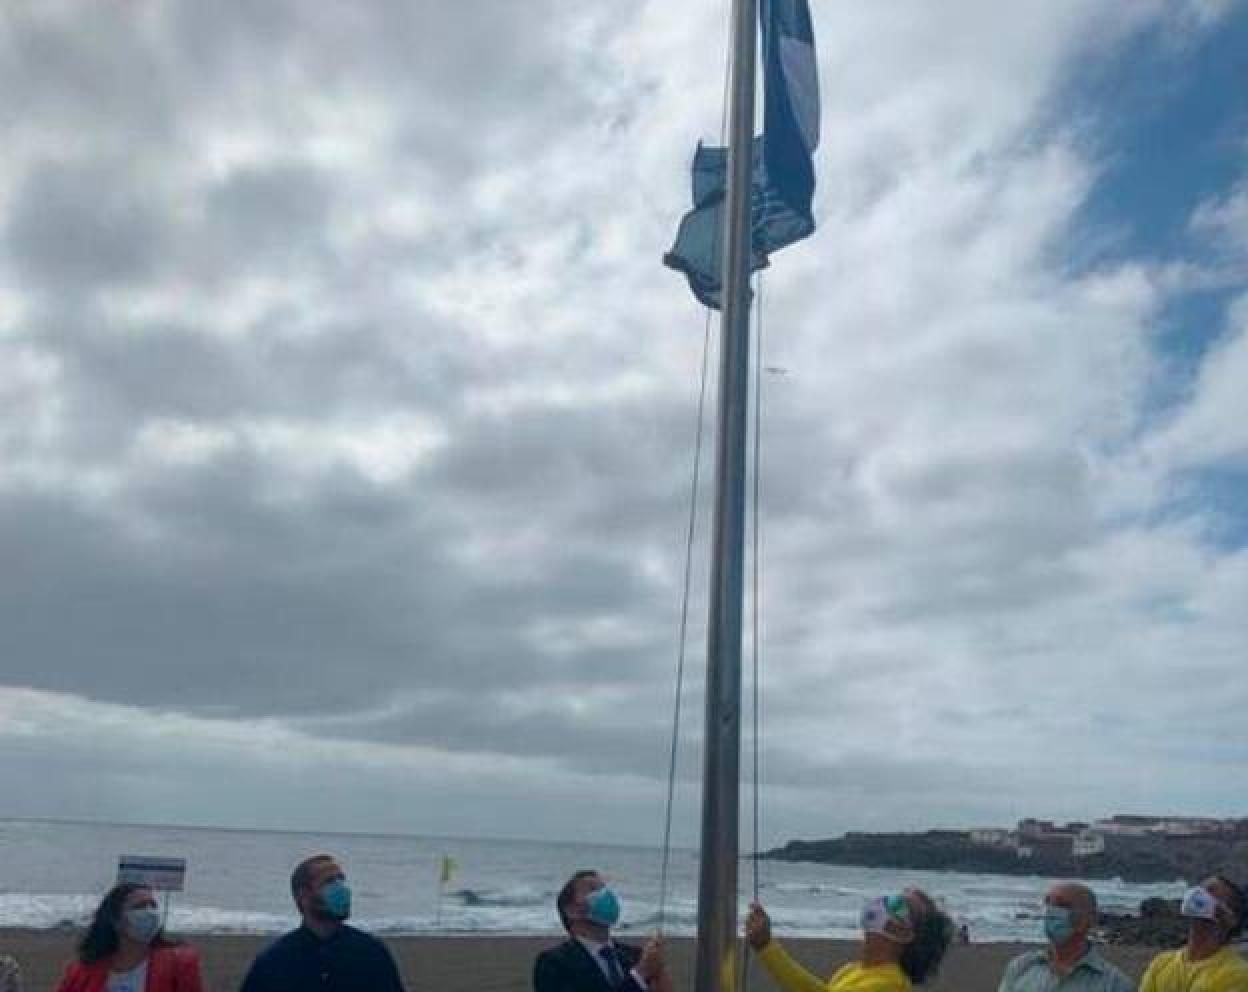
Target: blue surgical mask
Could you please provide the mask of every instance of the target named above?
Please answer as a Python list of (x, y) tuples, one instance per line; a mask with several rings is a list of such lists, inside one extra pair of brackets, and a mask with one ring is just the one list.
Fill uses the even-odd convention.
[(587, 920), (600, 926), (611, 927), (617, 924), (621, 915), (621, 906), (618, 898), (612, 889), (604, 886), (589, 893), (586, 897)]
[(325, 884), (319, 891), (319, 899), (327, 915), (334, 919), (345, 920), (351, 915), (351, 891), (343, 879), (335, 879)]
[(1068, 908), (1057, 906), (1046, 906), (1043, 915), (1043, 928), (1047, 939), (1054, 944), (1062, 944), (1069, 940), (1075, 932), (1073, 911)]
[(162, 925), (162, 913), (155, 907), (139, 907), (126, 910), (122, 918), (122, 927), (125, 933), (133, 940), (143, 944), (150, 944), (159, 932)]

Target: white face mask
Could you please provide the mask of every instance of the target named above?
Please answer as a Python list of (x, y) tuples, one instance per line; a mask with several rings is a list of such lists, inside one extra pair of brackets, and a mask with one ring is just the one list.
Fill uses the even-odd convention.
[(913, 929), (908, 902), (903, 895), (880, 896), (870, 901), (863, 907), (860, 917), (860, 926), (866, 934), (875, 933), (897, 943), (907, 943), (913, 939)]
[(1187, 891), (1183, 898), (1180, 908), (1180, 913), (1183, 917), (1215, 921), (1219, 920), (1219, 912), (1230, 916), (1230, 910), (1206, 888), (1202, 886), (1197, 886)]
[(122, 927), (127, 936), (139, 943), (150, 944), (159, 932), (162, 925), (162, 917), (160, 911), (153, 907), (140, 907), (127, 910), (123, 914)]

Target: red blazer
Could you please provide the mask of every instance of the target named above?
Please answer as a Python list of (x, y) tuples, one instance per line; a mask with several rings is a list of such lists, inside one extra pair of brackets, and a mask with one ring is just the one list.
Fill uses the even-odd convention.
[[(198, 953), (188, 944), (153, 948), (149, 953), (145, 992), (203, 992)], [(109, 959), (87, 964), (76, 961), (69, 964), (55, 992), (105, 992), (109, 970)]]

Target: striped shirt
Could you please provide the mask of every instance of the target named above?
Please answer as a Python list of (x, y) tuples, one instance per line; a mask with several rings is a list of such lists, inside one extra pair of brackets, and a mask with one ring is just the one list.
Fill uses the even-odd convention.
[(1014, 959), (1007, 967), (998, 988), (998, 992), (1108, 992), (1134, 992), (1136, 986), (1124, 973), (1104, 959), (1094, 948), (1090, 948), (1066, 973), (1060, 974), (1054, 970), (1047, 950), (1040, 950), (1024, 954)]

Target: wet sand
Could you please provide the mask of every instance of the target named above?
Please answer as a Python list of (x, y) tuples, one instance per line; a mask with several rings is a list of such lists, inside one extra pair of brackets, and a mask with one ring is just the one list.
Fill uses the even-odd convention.
[[(539, 950), (553, 944), (556, 938), (486, 937), (393, 937), (386, 940), (399, 965), (409, 992), (529, 992), (532, 961)], [(26, 992), (53, 990), (66, 961), (71, 957), (76, 934), (69, 931), (43, 932), (0, 929), (0, 953), (14, 954), (22, 967)], [(939, 977), (924, 987), (935, 992), (994, 992), (1007, 960), (1029, 947), (1005, 944), (954, 946)], [(236, 991), (253, 956), (273, 938), (248, 936), (200, 936), (190, 940), (201, 954), (205, 983), (210, 992)], [(817, 974), (826, 975), (853, 956), (855, 945), (851, 942), (819, 940), (784, 941), (787, 947)], [(675, 938), (669, 941), (669, 959), (678, 990), (692, 992), (692, 940)], [(1137, 981), (1155, 949), (1114, 946), (1103, 952)], [(747, 988), (767, 992), (776, 988), (765, 975), (753, 973)]]

